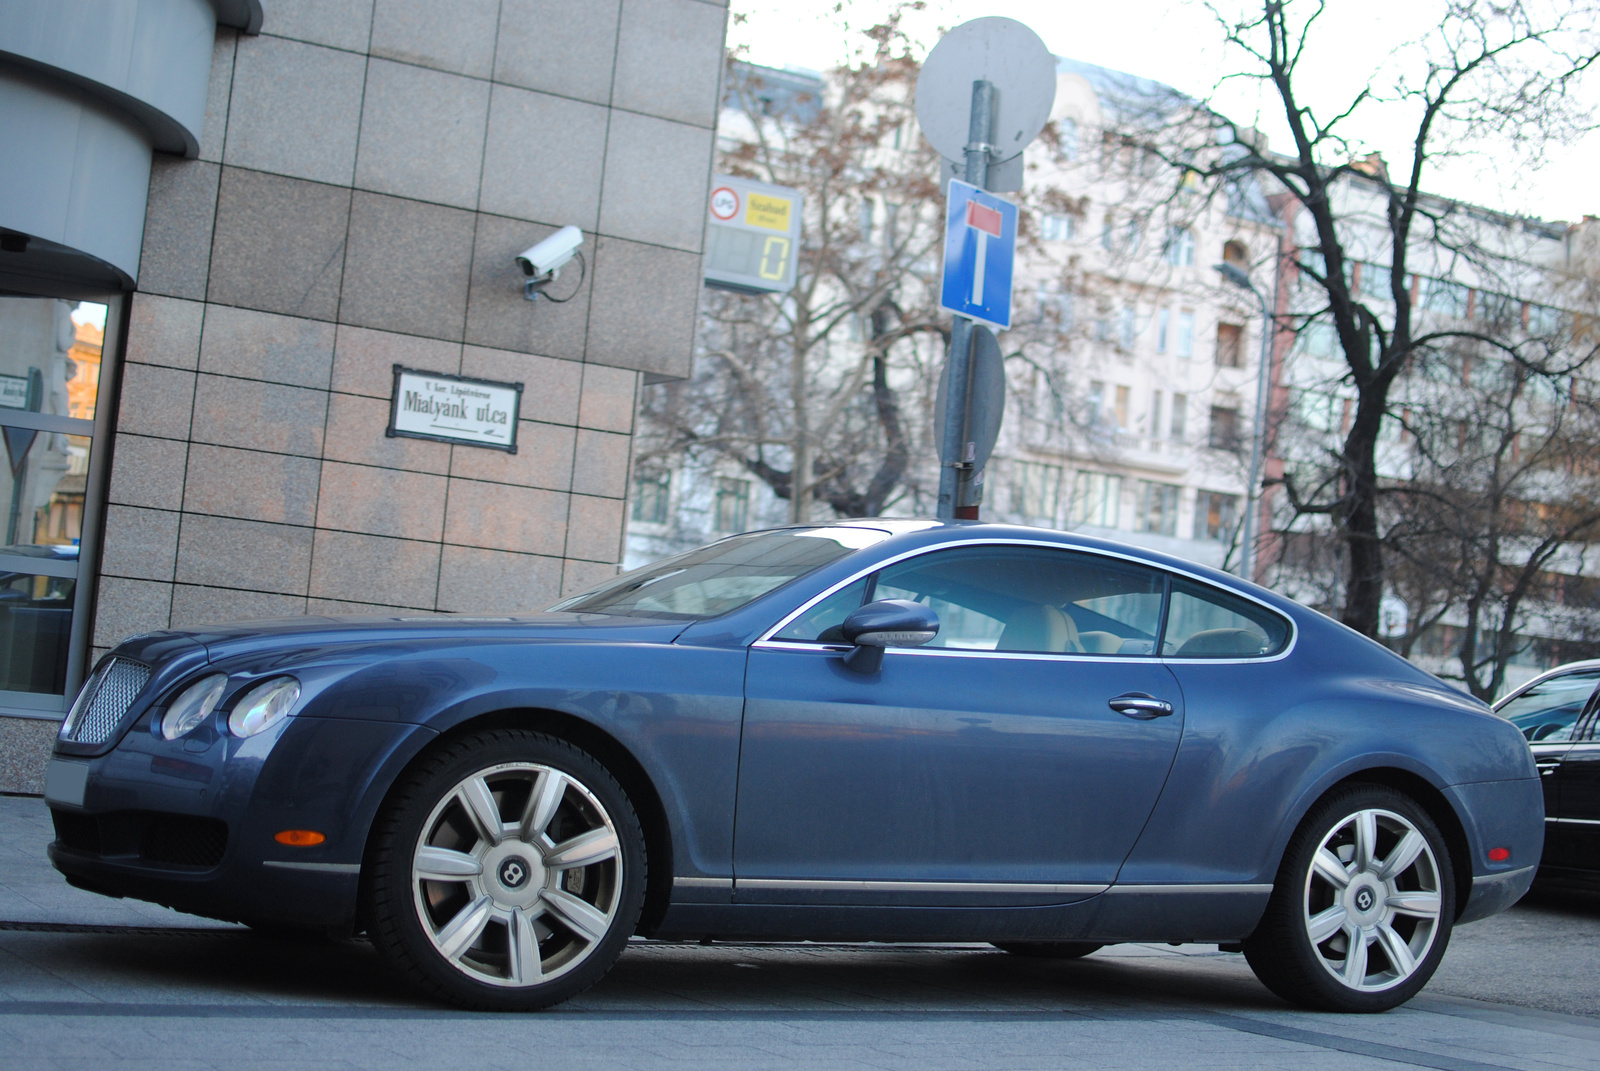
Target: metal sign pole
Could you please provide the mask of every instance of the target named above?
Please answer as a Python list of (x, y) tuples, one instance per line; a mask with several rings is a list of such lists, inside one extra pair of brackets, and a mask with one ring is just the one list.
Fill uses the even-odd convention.
[[(957, 315), (953, 322), (947, 367), (948, 385), (942, 430), (941, 467), (937, 513), (938, 519), (978, 519), (978, 506), (972, 501), (975, 449), (970, 436), (971, 357), (974, 321)], [(988, 80), (974, 80), (972, 90), (968, 141), (965, 147), (965, 180), (980, 189), (987, 189), (990, 146), (989, 141), (995, 89)]]

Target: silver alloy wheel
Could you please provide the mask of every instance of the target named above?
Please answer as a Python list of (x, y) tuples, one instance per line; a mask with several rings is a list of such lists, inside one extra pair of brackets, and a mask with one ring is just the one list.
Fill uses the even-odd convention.
[(1440, 866), (1426, 837), (1408, 818), (1387, 809), (1365, 809), (1344, 818), (1321, 840), (1304, 882), (1303, 917), (1310, 942), (1324, 968), (1347, 988), (1363, 992), (1377, 992), (1397, 986), (1413, 974), (1429, 953), (1439, 929), (1442, 906)]
[(613, 821), (592, 791), (567, 773), (536, 763), (505, 763), (488, 767), (461, 780), (434, 808), (423, 825), (412, 859), (414, 904), (424, 932), (442, 958), (473, 980), (506, 987), (524, 987), (551, 981), (587, 960), (612, 926), (621, 898), (623, 875), (621, 850)]

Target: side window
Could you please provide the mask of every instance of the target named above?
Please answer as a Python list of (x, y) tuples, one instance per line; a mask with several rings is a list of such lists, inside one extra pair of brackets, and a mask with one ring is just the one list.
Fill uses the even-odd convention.
[(871, 580), (870, 576), (850, 584), (824, 599), (798, 617), (781, 631), (774, 635), (772, 639), (796, 642), (843, 643), (839, 627), (848, 615), (862, 605)]
[[(1524, 691), (1498, 708), (1498, 712), (1512, 722), (1530, 742), (1562, 743), (1573, 739), (1574, 727), (1600, 680), (1600, 670), (1584, 670), (1553, 677)], [(1593, 736), (1592, 718), (1587, 735)]]
[(927, 604), (940, 617), (940, 632), (927, 647), (1035, 653), (1151, 655), (1160, 615), (1163, 579), (1157, 571), (1098, 556), (1036, 547), (993, 546), (935, 552), (893, 564), (881, 572), (872, 599), (902, 598)]
[(1180, 578), (1174, 577), (1162, 650), (1165, 656), (1184, 658), (1240, 658), (1272, 655), (1282, 650), (1289, 639), (1289, 624), (1276, 614), (1256, 604), (1222, 591)]

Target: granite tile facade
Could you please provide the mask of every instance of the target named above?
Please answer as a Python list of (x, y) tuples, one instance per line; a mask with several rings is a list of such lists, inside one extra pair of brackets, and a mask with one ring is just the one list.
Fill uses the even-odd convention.
[[(405, 611), (500, 612), (539, 607), (614, 574), (621, 550), (635, 408), (643, 372), (683, 376), (689, 367), (727, 7), (702, 0), (266, 0), (260, 36), (218, 31), (199, 160), (159, 159), (152, 177), (142, 271), (129, 325), (93, 639), (97, 653), (132, 632), (258, 615)], [(524, 384), (517, 453), (386, 436), (395, 366)], [(583, 262), (570, 264), (552, 290), (569, 302), (526, 301), (512, 256), (567, 223), (584, 229)]]

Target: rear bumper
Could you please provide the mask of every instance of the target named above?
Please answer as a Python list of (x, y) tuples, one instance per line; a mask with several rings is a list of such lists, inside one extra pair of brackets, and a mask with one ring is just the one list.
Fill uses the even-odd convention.
[[(1461, 821), (1473, 880), (1457, 919), (1458, 924), (1476, 921), (1502, 911), (1514, 904), (1531, 886), (1543, 848), (1544, 836), (1544, 813), (1542, 788), (1537, 777), (1456, 785), (1444, 791)], [(1491, 853), (1503, 849), (1507, 854), (1505, 859), (1491, 858)]]
[(1535, 865), (1504, 873), (1476, 876), (1473, 880), (1471, 891), (1464, 910), (1457, 920), (1457, 924), (1472, 922), (1498, 913), (1515, 904), (1529, 890), (1538, 867)]

